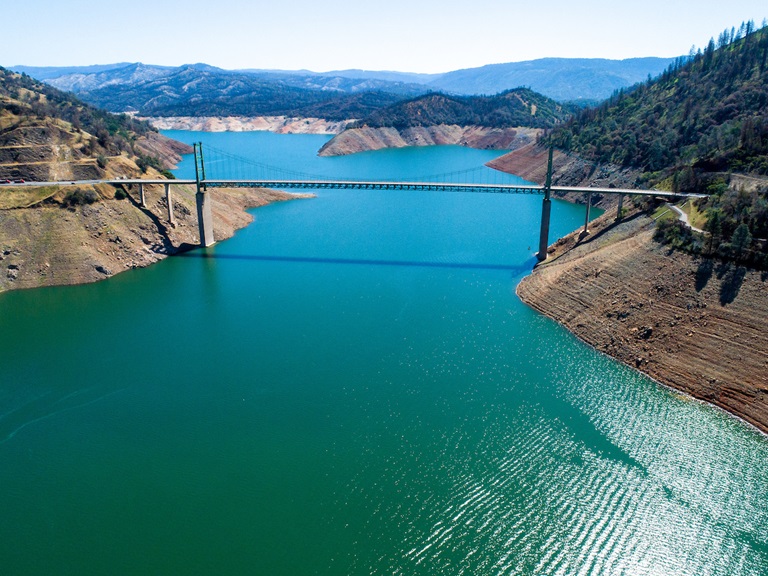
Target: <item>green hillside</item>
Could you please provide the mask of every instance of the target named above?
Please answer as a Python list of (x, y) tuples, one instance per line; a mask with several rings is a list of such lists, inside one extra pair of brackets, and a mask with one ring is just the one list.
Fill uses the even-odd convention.
[(701, 50), (687, 58), (678, 60), (657, 79), (618, 93), (598, 107), (585, 110), (549, 134), (548, 141), (558, 147), (598, 164), (611, 164), (640, 170), (645, 185), (666, 187), (678, 191), (710, 192), (711, 197), (699, 202), (697, 210), (703, 212), (707, 236), (698, 235), (674, 220), (660, 226), (658, 238), (662, 241), (695, 253), (706, 253), (764, 268), (768, 267), (768, 182), (768, 122), (768, 27), (756, 30), (752, 22), (727, 30)]
[[(717, 42), (712, 39), (705, 49), (688, 58), (680, 58), (656, 80), (646, 82), (631, 90), (619, 92), (598, 107), (586, 109), (553, 133), (551, 140), (558, 147), (599, 163), (609, 163), (641, 169), (647, 173), (662, 173), (690, 168), (712, 171), (734, 171), (768, 174), (768, 28), (754, 31), (752, 24), (742, 26), (741, 33), (734, 31), (723, 32)], [(683, 186), (691, 183), (679, 182)]]
[(558, 103), (542, 95), (525, 88), (519, 88), (493, 96), (455, 97), (437, 93), (429, 94), (393, 105), (377, 111), (350, 127), (355, 128), (366, 126), (374, 128), (389, 127), (400, 129), (422, 126), (450, 125), (496, 127), (501, 128), (523, 126), (535, 128), (550, 128), (563, 121), (573, 112), (573, 108)]

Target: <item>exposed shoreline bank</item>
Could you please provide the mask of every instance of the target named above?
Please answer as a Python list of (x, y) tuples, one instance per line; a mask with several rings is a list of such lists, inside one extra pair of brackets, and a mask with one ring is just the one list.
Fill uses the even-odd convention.
[(523, 127), (511, 128), (493, 128), (478, 126), (438, 125), (434, 126), (414, 127), (398, 129), (393, 127), (372, 128), (366, 127), (345, 130), (324, 145), (319, 151), (318, 156), (339, 156), (390, 148), (401, 148), (414, 146), (459, 145), (471, 148), (493, 150), (513, 150), (533, 143), (541, 130)]
[(613, 224), (614, 214), (605, 214), (591, 224), (592, 235), (580, 241), (578, 231), (558, 241), (550, 258), (538, 266), (518, 284), (516, 292), (523, 302), (562, 325), (588, 345), (647, 375), (663, 386), (720, 408), (768, 435), (768, 339), (763, 328), (768, 322), (768, 288), (764, 273), (695, 258), (683, 253), (671, 253), (653, 240), (653, 220), (639, 213), (619, 224)]
[[(163, 185), (145, 187), (146, 207), (141, 207), (135, 190), (128, 190), (127, 198), (117, 199), (111, 186), (101, 186), (102, 199), (94, 203), (65, 208), (56, 203), (42, 203), (30, 208), (0, 210), (0, 294), (5, 291), (49, 286), (72, 285), (95, 282), (131, 269), (145, 267), (165, 258), (197, 247), (199, 243), (194, 187), (177, 185), (172, 188), (174, 224), (169, 223)], [(222, 189), (210, 192), (215, 237), (218, 242), (227, 239), (254, 220), (247, 210), (274, 202), (311, 197), (311, 194), (296, 194), (264, 189)]]
[(271, 116), (249, 117), (236, 116), (226, 117), (144, 117), (140, 119), (147, 121), (154, 127), (160, 130), (177, 130), (211, 132), (234, 132), (267, 131), (280, 134), (314, 134), (335, 135), (343, 131), (346, 126), (355, 120), (333, 121), (317, 118), (304, 118), (281, 116)]

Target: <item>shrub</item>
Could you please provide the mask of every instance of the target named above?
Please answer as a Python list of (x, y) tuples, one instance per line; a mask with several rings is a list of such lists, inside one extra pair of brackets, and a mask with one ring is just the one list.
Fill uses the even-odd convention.
[(91, 204), (98, 200), (98, 196), (95, 191), (91, 189), (85, 190), (78, 188), (74, 190), (67, 192), (62, 202), (63, 206), (68, 207), (72, 207), (80, 205)]
[(162, 168), (159, 159), (153, 156), (141, 155), (136, 161), (137, 166), (140, 168), (143, 173), (146, 173), (148, 167), (152, 167), (159, 171), (163, 169)]

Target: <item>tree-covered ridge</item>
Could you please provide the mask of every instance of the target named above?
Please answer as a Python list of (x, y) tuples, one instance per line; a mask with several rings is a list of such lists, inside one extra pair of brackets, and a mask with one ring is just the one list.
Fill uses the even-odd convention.
[[(6, 112), (16, 117), (36, 118), (40, 121), (51, 118), (61, 120), (70, 124), (74, 130), (87, 132), (96, 138), (92, 141), (93, 152), (112, 154), (118, 154), (122, 151), (132, 150), (133, 144), (137, 137), (155, 131), (148, 123), (139, 121), (122, 114), (116, 115), (93, 107), (84, 103), (71, 94), (59, 90), (23, 74), (18, 74), (0, 67), (0, 112)], [(14, 129), (16, 125), (2, 126), (0, 133)]]
[(717, 41), (711, 40), (705, 49), (679, 59), (656, 80), (650, 80), (629, 90), (619, 92), (598, 107), (586, 109), (552, 133), (551, 142), (558, 147), (599, 163), (609, 163), (641, 169), (647, 173), (657, 173), (656, 181), (675, 173), (675, 185), (682, 189), (696, 185), (690, 170), (733, 171), (768, 174), (768, 31), (766, 27), (756, 31), (753, 23), (722, 32)]
[(573, 112), (573, 108), (558, 103), (542, 95), (525, 88), (518, 88), (493, 96), (478, 96), (458, 97), (437, 93), (433, 93), (395, 104), (374, 113), (349, 128), (366, 126), (374, 128), (389, 127), (400, 129), (415, 127), (443, 125), (476, 126), (499, 128), (523, 126), (537, 128), (551, 128), (564, 120)]
[[(760, 176), (768, 175), (768, 27), (757, 30), (752, 22), (723, 32), (716, 41), (712, 39), (705, 48), (678, 60), (656, 80), (646, 82), (628, 91), (621, 91), (598, 107), (585, 110), (552, 132), (547, 138), (552, 144), (596, 163), (608, 163), (641, 170), (646, 185), (658, 185), (677, 191), (694, 191), (708, 193), (709, 197), (699, 202), (697, 208), (704, 216), (706, 235), (698, 235), (674, 219), (659, 225), (657, 239), (674, 246), (689, 251), (768, 269), (768, 179), (761, 183)], [(741, 178), (736, 186), (732, 174), (752, 174), (748, 187)]]
[(378, 109), (401, 100), (401, 95), (375, 90), (347, 93), (336, 90), (323, 90), (296, 86), (286, 81), (245, 73), (229, 72), (197, 65), (191, 65), (171, 70), (161, 76), (152, 76), (145, 80), (115, 83), (80, 92), (83, 99), (107, 110), (135, 110), (144, 116), (276, 116), (319, 117), (329, 120), (344, 120), (363, 117)]

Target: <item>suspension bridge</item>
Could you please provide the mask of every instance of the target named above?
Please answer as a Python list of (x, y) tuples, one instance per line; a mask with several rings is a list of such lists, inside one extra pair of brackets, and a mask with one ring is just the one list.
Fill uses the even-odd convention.
[(241, 187), (289, 190), (304, 189), (394, 190), (411, 191), (514, 194), (534, 194), (543, 196), (539, 246), (537, 257), (539, 261), (546, 259), (549, 237), (552, 192), (581, 193), (587, 195), (584, 234), (588, 229), (592, 194), (610, 194), (619, 196), (617, 220), (621, 217), (624, 196), (649, 196), (674, 200), (686, 197), (704, 198), (704, 194), (635, 189), (567, 187), (552, 186), (552, 152), (550, 148), (545, 185), (521, 184), (519, 177), (484, 167), (401, 180), (355, 179), (336, 179), (278, 168), (206, 146), (206, 154), (210, 153), (214, 160), (208, 162), (209, 172), (211, 165), (228, 177), (224, 178), (206, 173), (206, 161), (201, 143), (194, 143), (195, 179), (101, 179), (55, 182), (13, 182), (11, 186), (50, 186), (104, 184), (117, 186), (138, 185), (141, 206), (146, 207), (144, 185), (164, 185), (167, 203), (169, 223), (174, 224), (171, 187), (177, 185), (195, 185), (200, 246), (214, 245), (213, 220), (208, 189)]

